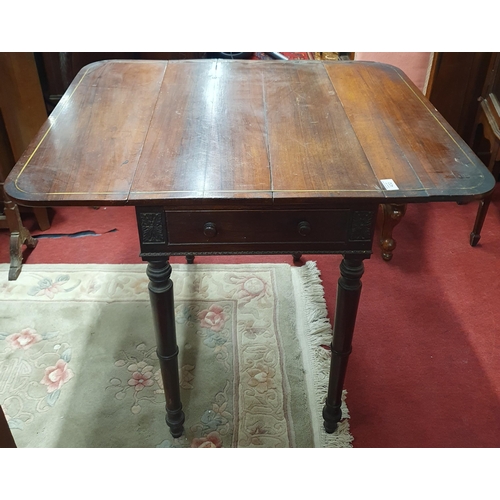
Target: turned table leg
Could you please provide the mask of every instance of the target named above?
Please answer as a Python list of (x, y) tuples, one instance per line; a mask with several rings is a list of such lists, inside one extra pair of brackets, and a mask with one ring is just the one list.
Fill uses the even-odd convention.
[(326, 432), (331, 434), (335, 431), (342, 416), (341, 410), (343, 385), (350, 353), (355, 322), (361, 290), (361, 280), (364, 270), (363, 257), (345, 255), (340, 265), (340, 271), (341, 275), (338, 282), (335, 317), (334, 318), (333, 338), (331, 346), (331, 362), (329, 384), (326, 402), (323, 410), (324, 426)]
[(159, 360), (166, 401), (166, 422), (173, 437), (180, 437), (183, 432), (183, 425), (185, 417), (181, 406), (178, 363), (178, 348), (176, 338), (175, 317), (173, 291), (173, 284), (170, 278), (172, 269), (167, 257), (159, 260), (152, 260), (148, 262), (147, 272), (150, 282), (148, 286), (154, 321), (157, 345), (157, 353)]
[(394, 250), (396, 246), (396, 243), (392, 236), (394, 227), (399, 223), (406, 212), (407, 205), (401, 204), (383, 204), (382, 207), (383, 215), (381, 233), (380, 242), (380, 246), (382, 250), (382, 256), (384, 260), (389, 261), (392, 259)]

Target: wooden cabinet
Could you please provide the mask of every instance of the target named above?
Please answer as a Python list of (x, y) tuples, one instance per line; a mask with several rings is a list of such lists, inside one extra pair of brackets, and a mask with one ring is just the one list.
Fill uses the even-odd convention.
[(437, 52), (434, 58), (427, 95), (431, 102), (463, 139), (470, 143), (472, 130), (478, 107), (478, 99), (481, 95), (486, 79), (490, 62), (493, 54), (484, 52)]
[[(22, 245), (26, 243), (30, 247), (34, 247), (37, 243), (23, 225), (17, 205), (4, 196), (3, 183), (8, 174), (47, 118), (47, 112), (45, 107), (34, 57), (33, 53), (0, 53), (0, 228), (7, 228), (10, 233), (10, 260), (9, 279), (16, 279), (21, 270), (22, 260)], [(46, 209), (38, 206), (34, 211), (41, 230), (49, 229), (50, 225)]]

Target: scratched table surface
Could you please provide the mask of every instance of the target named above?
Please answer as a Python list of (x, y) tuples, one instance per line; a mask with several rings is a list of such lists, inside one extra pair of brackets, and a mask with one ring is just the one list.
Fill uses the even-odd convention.
[(189, 61), (136, 61), (114, 60), (95, 63), (82, 69), (9, 176), (5, 187), (9, 196), (25, 205), (91, 204), (98, 205), (159, 205), (181, 207), (225, 205), (256, 202), (260, 205), (314, 204), (329, 206), (357, 199), (372, 203), (460, 200), (477, 199), (494, 188), (494, 179), (472, 151), (400, 69), (383, 64), (366, 62), (197, 60)]

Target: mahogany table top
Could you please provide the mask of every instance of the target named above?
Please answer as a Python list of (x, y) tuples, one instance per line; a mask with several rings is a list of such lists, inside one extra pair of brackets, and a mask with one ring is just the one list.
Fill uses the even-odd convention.
[(195, 60), (191, 61), (111, 61), (96, 62), (82, 69), (10, 175), (5, 186), (8, 195), (22, 205), (160, 205), (180, 207), (225, 206), (239, 204), (329, 206), (354, 200), (372, 203), (462, 200), (478, 198), (494, 188), (494, 179), (471, 150), (399, 68), (368, 62)]

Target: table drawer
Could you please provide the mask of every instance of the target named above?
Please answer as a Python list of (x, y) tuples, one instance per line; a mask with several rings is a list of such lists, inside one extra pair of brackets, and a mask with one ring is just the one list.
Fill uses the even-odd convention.
[(338, 242), (346, 240), (351, 218), (351, 211), (347, 209), (317, 210), (306, 211), (302, 210), (270, 211), (198, 211), (194, 212), (184, 211), (170, 211), (166, 213), (166, 225), (169, 244), (208, 243), (275, 243), (279, 242), (288, 243), (311, 242)]

